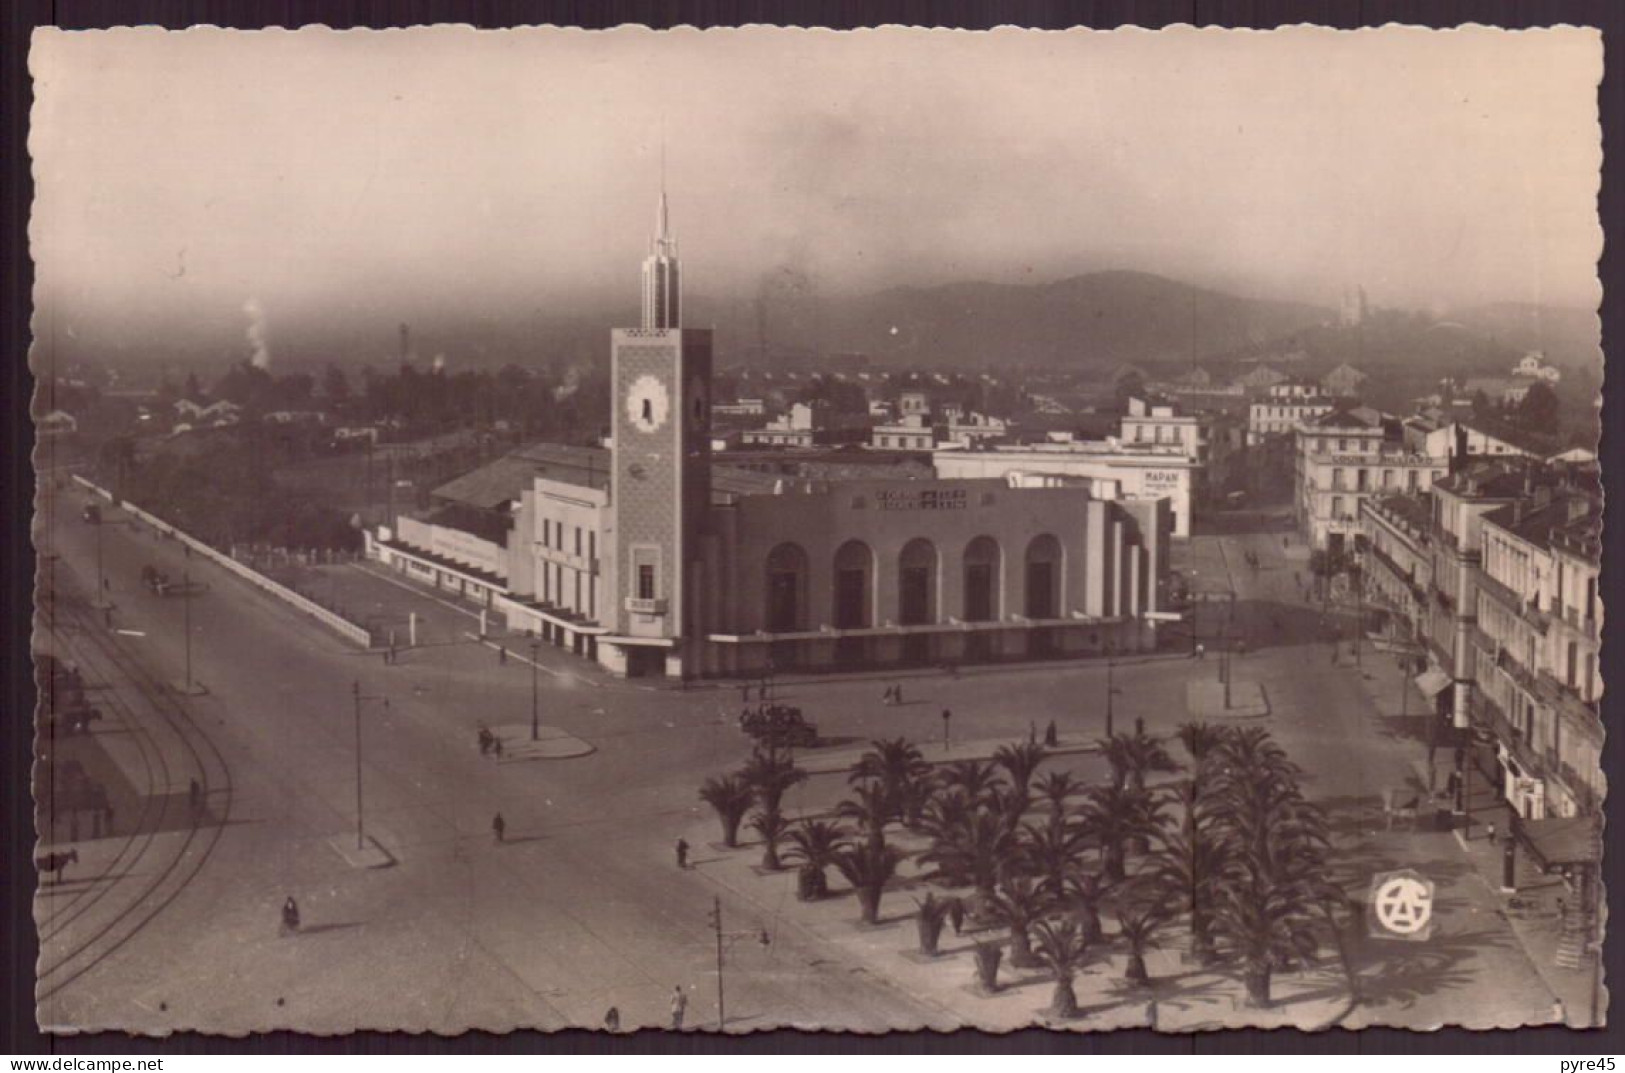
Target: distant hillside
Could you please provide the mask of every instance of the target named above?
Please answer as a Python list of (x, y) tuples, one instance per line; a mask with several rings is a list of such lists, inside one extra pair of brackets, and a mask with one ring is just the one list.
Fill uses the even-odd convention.
[(1520, 352), (1538, 350), (1545, 352), (1548, 361), (1566, 369), (1595, 368), (1601, 361), (1600, 321), (1593, 310), (1507, 302), (1454, 310), (1446, 318)]
[(1046, 284), (1018, 285), (967, 283), (925, 288), (896, 288), (868, 296), (824, 303), (820, 335), (821, 350), (861, 352), (882, 363), (957, 368), (1022, 365), (1107, 369), (1121, 362), (1183, 361), (1271, 339), (1328, 319), (1329, 311), (1305, 304), (1241, 298), (1142, 273), (1112, 270)]

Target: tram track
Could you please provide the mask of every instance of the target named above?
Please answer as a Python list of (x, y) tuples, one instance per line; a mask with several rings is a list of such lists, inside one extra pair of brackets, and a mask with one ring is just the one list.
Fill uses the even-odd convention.
[[(65, 610), (86, 644), (74, 648), (116, 673), (104, 675), (108, 681), (121, 676), (139, 691), (147, 707), (161, 722), (160, 727), (145, 725), (135, 705), (108, 691), (132, 730), (144, 744), (143, 757), (148, 774), (162, 776), (163, 784), (149, 783), (140, 828), (124, 844), (107, 872), (110, 876), (122, 860), (126, 871), (62, 908), (42, 925), (35, 1002), (44, 1004), (129, 943), (179, 896), (206, 864), (229, 821), (234, 796), (230, 768), (220, 750), (165, 683), (103, 630), (90, 606), (80, 598), (66, 599), (59, 585), (55, 592), (57, 614)], [(133, 867), (154, 853), (176, 806), (170, 760), (153, 730), (165, 731), (180, 748), (187, 767), (195, 770), (205, 798), (219, 806), (206, 824), (189, 811), (180, 841), (150, 876), (132, 879)], [(64, 934), (81, 922), (87, 934), (67, 939)], [(113, 910), (106, 919), (96, 919), (95, 910), (103, 907)], [(150, 800), (160, 788), (163, 792), (156, 807)], [(139, 881), (137, 891), (120, 884)]]

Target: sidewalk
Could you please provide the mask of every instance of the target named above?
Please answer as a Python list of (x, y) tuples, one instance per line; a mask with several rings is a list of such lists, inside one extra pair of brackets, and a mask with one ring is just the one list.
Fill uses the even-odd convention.
[[(1514, 875), (1516, 895), (1504, 893), (1504, 839), (1509, 829), (1508, 806), (1475, 764), (1467, 764), (1466, 814), (1454, 816), (1450, 842), (1472, 870), (1472, 879), (1487, 893), (1542, 983), (1562, 1003), (1564, 1021), (1577, 1028), (1593, 1024), (1592, 1007), (1597, 965), (1594, 959), (1584, 959), (1578, 969), (1562, 968), (1557, 961), (1561, 916), (1558, 905), (1567, 894), (1562, 878), (1541, 874), (1519, 846)], [(1418, 741), (1410, 762), (1424, 802), (1417, 823), (1428, 823), (1438, 805), (1449, 805), (1441, 796), (1429, 801), (1426, 791), (1428, 777), (1425, 744)], [(1454, 759), (1450, 751), (1440, 750), (1436, 758), (1436, 790), (1442, 792)], [(1597, 998), (1600, 1015), (1606, 1012), (1607, 996), (1601, 992)], [(1372, 683), (1386, 676), (1363, 678), (1365, 691), (1370, 695)], [(1497, 832), (1494, 843), (1487, 838), (1487, 826), (1493, 823)], [(1382, 662), (1387, 666), (1393, 657), (1384, 655)]]

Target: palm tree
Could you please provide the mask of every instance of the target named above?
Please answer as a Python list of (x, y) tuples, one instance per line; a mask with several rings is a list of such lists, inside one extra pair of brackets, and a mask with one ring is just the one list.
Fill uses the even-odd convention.
[(1126, 873), (1126, 858), (1134, 840), (1144, 838), (1159, 831), (1164, 820), (1160, 803), (1149, 792), (1113, 784), (1091, 788), (1079, 817), (1084, 829), (1100, 847), (1104, 877), (1108, 883), (1116, 884), (1124, 880)]
[(1216, 726), (1199, 721), (1192, 721), (1181, 724), (1176, 731), (1176, 736), (1193, 762), (1193, 770), (1199, 771), (1204, 763), (1217, 753), (1231, 735), (1230, 728)]
[(862, 755), (849, 774), (849, 783), (853, 785), (872, 780), (877, 781), (883, 789), (890, 807), (890, 818), (907, 822), (916, 822), (925, 798), (923, 790), (932, 770), (919, 748), (904, 738), (873, 740), (871, 749)]
[(880, 903), (886, 884), (894, 877), (904, 855), (900, 850), (883, 842), (864, 841), (856, 846), (846, 848), (836, 854), (834, 861), (837, 868), (855, 890), (860, 904), (863, 923), (877, 924)]
[(1118, 892), (1116, 909), (1120, 935), (1128, 945), (1129, 955), (1125, 975), (1126, 982), (1138, 986), (1144, 986), (1150, 983), (1144, 956), (1147, 950), (1156, 947), (1156, 934), (1168, 921), (1160, 892), (1152, 882), (1137, 881), (1128, 884)]
[(1025, 796), (1039, 765), (1048, 754), (1043, 746), (1035, 742), (1024, 741), (1013, 745), (1000, 746), (993, 755), (992, 762), (1005, 771), (1014, 790)]
[(858, 830), (871, 845), (878, 845), (884, 842), (884, 828), (891, 816), (889, 799), (883, 786), (877, 780), (868, 780), (853, 787), (853, 796), (840, 802), (835, 810), (838, 817), (854, 821)]
[(778, 852), (778, 841), (784, 837), (789, 825), (781, 812), (760, 810), (751, 818), (750, 825), (764, 839), (764, 851), (762, 866), (765, 870), (778, 871), (781, 867)]
[(1041, 920), (1034, 924), (1035, 951), (1039, 959), (1053, 973), (1055, 984), (1050, 1010), (1053, 1016), (1064, 1018), (1076, 1017), (1079, 1012), (1073, 981), (1077, 972), (1087, 963), (1090, 942), (1074, 922)]
[(1216, 885), (1212, 922), (1215, 944), (1220, 953), (1240, 963), (1250, 1004), (1269, 1005), (1272, 972), (1311, 957), (1319, 947), (1326, 918), (1322, 909), (1332, 889), (1325, 878), (1326, 821), (1322, 810), (1304, 799), (1296, 782), (1296, 768), (1267, 733), (1248, 728), (1226, 743), (1213, 783), (1210, 813), (1221, 834), (1226, 859)]
[(940, 770), (938, 778), (941, 789), (946, 793), (959, 793), (971, 804), (980, 803), (1002, 784), (1002, 780), (993, 766), (987, 762), (970, 760), (952, 762)]
[(1217, 886), (1223, 877), (1227, 858), (1225, 845), (1216, 832), (1204, 827), (1163, 836), (1161, 847), (1153, 857), (1150, 874), (1162, 889), (1165, 902), (1172, 911), (1188, 913), (1191, 932), (1191, 954), (1201, 964), (1211, 964), (1214, 954), (1211, 930), (1211, 908)]
[(724, 845), (731, 848), (737, 847), (739, 827), (750, 807), (754, 796), (752, 789), (740, 776), (728, 776), (723, 778), (708, 778), (699, 791), (699, 797), (714, 809), (722, 826)]
[(1050, 826), (1061, 826), (1065, 822), (1069, 800), (1081, 794), (1086, 786), (1070, 771), (1050, 771), (1035, 779), (1033, 789), (1037, 799), (1046, 805)]
[(918, 909), (916, 920), (920, 952), (931, 957), (937, 956), (940, 937), (946, 922), (953, 921), (957, 933), (962, 923), (964, 908), (962, 900), (951, 896), (939, 898), (931, 891), (923, 901), (916, 899)]
[(752, 790), (761, 809), (768, 813), (780, 813), (783, 795), (787, 790), (807, 780), (808, 774), (796, 766), (792, 759), (774, 749), (757, 749), (740, 772), (740, 776)]
[(1114, 783), (1137, 789), (1144, 789), (1147, 775), (1151, 773), (1171, 773), (1179, 771), (1179, 766), (1168, 751), (1162, 739), (1137, 731), (1132, 734), (1117, 734), (1099, 744), (1100, 750), (1112, 769)]
[(823, 820), (805, 819), (788, 831), (786, 836), (790, 844), (783, 853), (783, 860), (790, 863), (799, 863), (798, 892), (804, 900), (818, 899), (828, 895), (826, 868), (833, 863), (837, 854), (847, 846), (848, 831), (843, 825)]
[(1018, 868), (1036, 879), (1039, 887), (1050, 899), (1061, 900), (1073, 893), (1076, 877), (1082, 872), (1082, 857), (1087, 841), (1078, 825), (1052, 823), (1041, 826), (1029, 822), (1022, 825), (1015, 849), (1014, 859)]
[(992, 897), (986, 900), (985, 907), (995, 920), (1009, 929), (1012, 966), (1023, 968), (1036, 964), (1031, 951), (1029, 929), (1051, 906), (1051, 902), (1028, 877), (1017, 874), (1006, 874), (1000, 881)]

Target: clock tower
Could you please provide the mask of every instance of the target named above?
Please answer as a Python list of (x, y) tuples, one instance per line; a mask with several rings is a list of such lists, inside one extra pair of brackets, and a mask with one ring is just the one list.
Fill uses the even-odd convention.
[(697, 592), (703, 532), (710, 505), (710, 428), (711, 332), (680, 327), (680, 280), (675, 241), (669, 234), (666, 199), (662, 191), (655, 235), (644, 269), (642, 327), (612, 332), (613, 460), (610, 548), (613, 604), (605, 618), (613, 633), (601, 639), (601, 657), (614, 669), (630, 675), (682, 675), (693, 672), (693, 646), (699, 635)]

